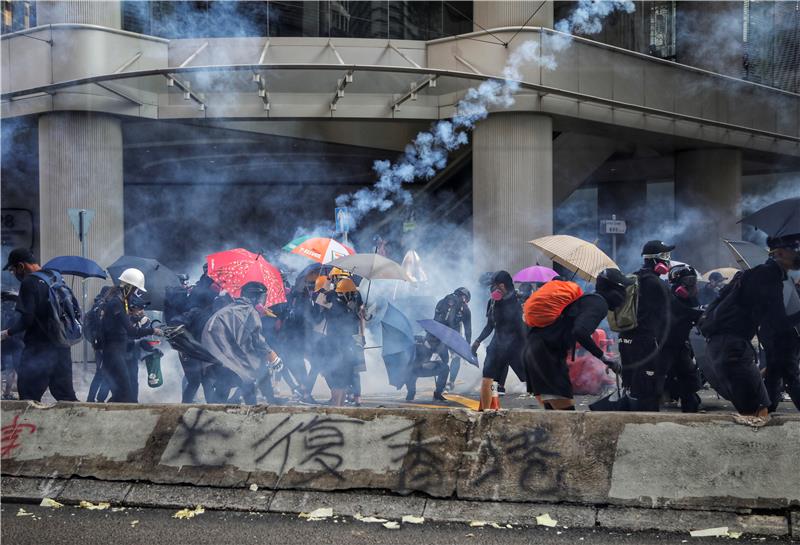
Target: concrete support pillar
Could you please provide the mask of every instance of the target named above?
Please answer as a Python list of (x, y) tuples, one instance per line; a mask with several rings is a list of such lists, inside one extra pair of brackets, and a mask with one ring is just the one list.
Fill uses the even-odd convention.
[(701, 149), (678, 152), (675, 157), (675, 184), (676, 218), (679, 224), (685, 227), (681, 240), (675, 241), (680, 245), (676, 252), (677, 257), (704, 272), (712, 268), (736, 265), (731, 255), (721, 242), (721, 239), (741, 239), (742, 234), (741, 225), (737, 223), (741, 216), (742, 158), (741, 149)]
[(553, 233), (553, 194), (552, 161), (553, 152), (552, 119), (544, 115), (523, 113), (497, 113), (478, 123), (473, 135), (473, 223), (475, 264), (477, 273), (505, 269), (512, 273), (534, 263), (534, 251), (526, 241)]
[[(601, 183), (598, 187), (598, 220), (610, 219), (615, 214), (618, 219), (627, 221), (627, 233), (623, 235), (617, 235), (617, 243), (616, 262), (623, 271), (630, 272), (638, 267), (641, 260), (640, 255), (642, 238), (648, 236), (646, 232), (646, 223), (650, 218), (646, 209), (647, 199), (647, 181), (629, 181), (625, 182)], [(603, 251), (613, 258), (612, 243), (612, 236), (601, 234), (599, 238), (599, 245)]]
[(75, 112), (45, 114), (39, 118), (40, 234), (40, 249), (43, 262), (60, 255), (80, 255), (80, 244), (67, 215), (67, 208), (89, 208), (95, 210), (95, 217), (91, 225), (87, 242), (87, 256), (106, 266), (122, 254), (124, 249), (122, 136), (120, 121), (112, 116)]
[[(520, 26), (527, 22), (527, 26), (538, 26), (552, 28), (553, 24), (553, 2), (548, 0), (544, 2), (540, 0), (501, 0), (497, 1), (477, 1), (473, 3), (473, 17), (476, 24), (473, 29), (479, 32), (481, 26), (487, 29), (506, 27)], [(527, 20), (536, 13), (530, 21)]]

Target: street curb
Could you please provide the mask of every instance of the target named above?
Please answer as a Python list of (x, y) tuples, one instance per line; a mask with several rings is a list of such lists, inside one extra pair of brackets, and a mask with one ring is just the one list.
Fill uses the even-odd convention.
[(586, 506), (551, 503), (493, 502), (434, 499), (419, 495), (404, 496), (374, 492), (328, 492), (217, 487), (123, 482), (80, 478), (50, 479), (3, 476), (0, 485), (0, 502), (38, 503), (46, 496), (65, 504), (76, 504), (83, 500), (94, 502), (108, 502), (115, 506), (177, 509), (199, 505), (207, 509), (296, 514), (330, 506), (336, 516), (374, 516), (398, 521), (405, 515), (421, 516), (431, 522), (470, 523), (528, 526), (537, 526), (537, 517), (546, 514), (562, 528), (599, 528), (629, 531), (645, 531), (686, 532), (697, 529), (727, 527), (730, 531), (762, 536), (785, 536), (800, 537), (800, 511), (757, 513), (659, 508), (651, 509), (602, 506)]

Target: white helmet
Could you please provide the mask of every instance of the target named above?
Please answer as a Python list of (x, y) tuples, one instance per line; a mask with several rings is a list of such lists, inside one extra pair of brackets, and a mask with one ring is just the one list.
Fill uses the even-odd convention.
[(146, 292), (145, 285), (145, 276), (139, 269), (133, 268), (128, 268), (122, 272), (118, 280), (136, 288), (142, 292)]

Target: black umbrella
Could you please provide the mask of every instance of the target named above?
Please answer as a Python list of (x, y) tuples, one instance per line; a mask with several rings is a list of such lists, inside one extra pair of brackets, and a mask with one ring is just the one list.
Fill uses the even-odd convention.
[(164, 310), (166, 289), (170, 287), (181, 287), (180, 281), (174, 272), (154, 259), (144, 258), (133, 256), (122, 256), (111, 265), (107, 269), (115, 285), (119, 285), (119, 277), (124, 270), (130, 268), (137, 268), (145, 275), (145, 285), (146, 293), (142, 294), (143, 299), (150, 303), (151, 310)]
[(171, 346), (177, 351), (190, 358), (214, 364), (219, 363), (192, 334), (182, 325), (179, 326), (162, 328), (165, 337)]
[(764, 232), (771, 237), (780, 237), (788, 235), (792, 235), (800, 233), (800, 196), (779, 201), (763, 208), (747, 217), (742, 219), (741, 222), (752, 226)]

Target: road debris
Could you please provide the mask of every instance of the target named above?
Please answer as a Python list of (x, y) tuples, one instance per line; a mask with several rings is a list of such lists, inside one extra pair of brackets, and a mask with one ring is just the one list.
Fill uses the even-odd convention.
[(104, 510), (110, 508), (110, 503), (106, 502), (100, 502), (96, 504), (85, 500), (81, 500), (78, 507), (84, 508), (90, 510)]
[(551, 516), (547, 513), (536, 517), (537, 525), (548, 527), (554, 527), (557, 525), (557, 521), (550, 517)]
[(394, 521), (388, 521), (383, 524), (383, 527), (387, 529), (394, 530), (398, 530), (400, 529), (400, 525), (398, 522)]
[(319, 508), (309, 513), (300, 513), (298, 516), (301, 518), (305, 518), (309, 521), (317, 521), (324, 520), (333, 516), (333, 512), (332, 508)]
[(360, 514), (356, 514), (353, 518), (361, 522), (368, 523), (384, 523), (388, 522), (388, 519), (374, 517), (372, 516), (364, 516)]
[(177, 511), (173, 516), (173, 518), (180, 519), (190, 519), (196, 516), (205, 512), (205, 510), (200, 504), (193, 509), (187, 508)]
[(423, 518), (425, 517), (419, 517), (412, 515), (404, 515), (401, 520), (401, 522), (409, 524), (423, 524), (425, 519)]
[(59, 508), (63, 507), (64, 505), (50, 498), (45, 497), (41, 501), (39, 505), (42, 507)]
[(690, 537), (727, 537), (729, 529), (726, 525), (725, 527), (720, 527), (697, 530), (690, 531)]
[(254, 492), (258, 490), (258, 485), (255, 483), (254, 483), (249, 486), (249, 489)]
[(469, 524), (470, 527), (483, 527), (489, 524), (485, 521), (474, 520), (476, 521), (471, 521)]
[(34, 513), (28, 512), (24, 509), (20, 507), (16, 515), (17, 516), (19, 517), (24, 516), (34, 516)]

